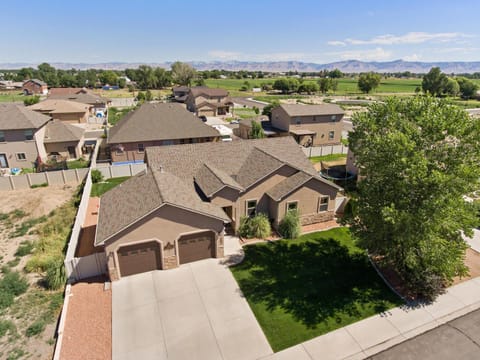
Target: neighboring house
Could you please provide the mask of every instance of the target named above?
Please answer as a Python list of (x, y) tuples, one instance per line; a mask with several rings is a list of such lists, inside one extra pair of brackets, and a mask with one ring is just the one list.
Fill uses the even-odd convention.
[(243, 139), (251, 139), (252, 122), (260, 123), (264, 132), (265, 136), (266, 137), (289, 136), (288, 132), (277, 129), (273, 127), (267, 116), (262, 116), (255, 118), (243, 119), (239, 121), (239, 126), (237, 132), (236, 130), (236, 135)]
[(45, 130), (45, 126), (50, 119), (50, 117), (30, 110), (22, 105), (8, 103), (0, 105), (0, 168), (32, 168), (38, 157), (42, 158), (46, 158), (46, 153), (43, 145), (43, 141)]
[(94, 116), (105, 116), (108, 109), (111, 103), (110, 99), (103, 97), (94, 93), (88, 89), (84, 88), (51, 88), (48, 95), (48, 99), (67, 100), (90, 105), (90, 113)]
[(210, 116), (227, 115), (230, 111), (230, 107), (233, 107), (233, 102), (229, 97), (229, 93), (225, 89), (202, 87), (192, 87), (189, 92), (185, 101), (188, 110), (194, 113), (198, 116)]
[(108, 271), (112, 280), (125, 276), (157, 269), (170, 269), (182, 264), (202, 259), (223, 256), (223, 238), (226, 226), (237, 230), (241, 217), (265, 212), (276, 228), (288, 210), (298, 209), (302, 224), (310, 224), (334, 219), (337, 196), (341, 188), (319, 176), (296, 143), (289, 137), (273, 139), (154, 147), (146, 148), (147, 172), (134, 177), (103, 195), (100, 202), (95, 246), (104, 247), (108, 261)]
[(141, 107), (129, 113), (124, 117), (114, 126), (109, 130), (107, 143), (110, 147), (111, 153), (111, 158), (113, 163), (123, 162), (128, 163), (143, 162), (145, 148), (152, 146), (209, 142), (218, 141), (220, 135), (218, 131), (205, 124), (197, 117), (185, 109), (181, 104), (173, 103), (144, 103)]
[(63, 121), (67, 123), (87, 123), (90, 112), (90, 105), (76, 102), (72, 101), (55, 99), (47, 99), (36, 104), (29, 106), (29, 109), (51, 116), (54, 119)]
[(190, 88), (186, 86), (176, 86), (172, 88), (173, 97), (176, 102), (185, 103), (187, 97), (190, 90)]
[(40, 80), (36, 79), (32, 79), (25, 81), (22, 88), (25, 95), (46, 95), (48, 92), (48, 88), (46, 83)]
[(0, 89), (5, 90), (23, 89), (23, 82), (16, 82), (9, 80), (4, 80), (0, 81)]
[(282, 104), (272, 110), (271, 121), (272, 126), (283, 131), (290, 133), (300, 145), (307, 146), (313, 146), (335, 144), (341, 143), (342, 127), (343, 127), (342, 120), (344, 112), (338, 105), (330, 104), (313, 105), (293, 104)]
[(47, 123), (43, 141), (46, 153), (47, 153), (47, 158), (54, 158), (59, 161), (58, 156), (62, 159), (77, 159), (82, 157), (82, 147), (84, 143), (84, 130), (77, 126), (67, 124), (59, 120), (52, 120)]

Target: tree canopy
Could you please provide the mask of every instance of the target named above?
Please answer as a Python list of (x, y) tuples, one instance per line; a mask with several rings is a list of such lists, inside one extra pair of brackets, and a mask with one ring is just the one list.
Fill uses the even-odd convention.
[(480, 122), (469, 117), (466, 112), (441, 99), (436, 99), (428, 96), (405, 99), (390, 98), (386, 102), (371, 105), (368, 112), (357, 112), (352, 119), (354, 131), (349, 134), (349, 143), (363, 178), (358, 185), (358, 195), (353, 201), (354, 215), (347, 220), (363, 246), (373, 253), (382, 256), (401, 276), (410, 290), (427, 298), (433, 298), (458, 275), (465, 275), (467, 270), (463, 262), (466, 246), (461, 236), (461, 231), (471, 234), (476, 215), (462, 196), (478, 189), (480, 169)]
[(251, 123), (251, 130), (249, 136), (252, 139), (260, 139), (265, 138), (265, 134), (261, 124), (258, 122), (253, 120)]
[(367, 93), (371, 92), (373, 90), (379, 86), (381, 80), (381, 76), (377, 73), (369, 72), (370, 73), (365, 73), (360, 75), (358, 81), (358, 87), (362, 92)]
[(188, 64), (183, 62), (175, 61), (171, 66), (172, 79), (176, 84), (181, 85), (190, 86), (192, 81), (196, 77), (196, 72), (194, 68)]
[(285, 94), (296, 92), (299, 86), (299, 82), (297, 79), (293, 78), (282, 78), (275, 80), (275, 81), (273, 85), (273, 89), (278, 90)]
[(445, 93), (445, 89), (447, 85), (448, 79), (447, 74), (442, 73), (439, 67), (433, 67), (428, 73), (424, 75), (422, 82), (422, 88), (424, 92), (430, 94), (434, 96), (439, 96)]

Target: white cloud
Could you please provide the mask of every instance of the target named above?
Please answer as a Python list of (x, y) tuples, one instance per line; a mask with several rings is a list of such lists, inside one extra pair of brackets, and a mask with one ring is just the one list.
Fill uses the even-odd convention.
[(402, 60), (407, 61), (419, 61), (421, 57), (421, 56), (415, 53), (414, 54), (405, 56), (402, 59)]
[(328, 53), (331, 55), (339, 57), (343, 60), (351, 60), (374, 61), (380, 61), (391, 60), (392, 56), (392, 52), (379, 47), (374, 49), (360, 50), (351, 50), (336, 52)]
[(470, 54), (476, 52), (480, 50), (479, 48), (471, 47), (451, 47), (449, 48), (441, 48), (431, 49), (432, 52), (439, 53), (445, 53)]
[(381, 35), (365, 40), (348, 38), (342, 41), (337, 40), (328, 42), (329, 45), (339, 46), (343, 46), (347, 44), (352, 45), (387, 45), (410, 44), (419, 44), (427, 42), (448, 42), (457, 41), (460, 39), (468, 38), (473, 36), (457, 32), (443, 33), (411, 32), (410, 32), (400, 36), (389, 34)]
[(213, 51), (209, 51), (208, 55), (212, 58), (220, 60), (233, 60), (238, 59), (238, 57), (242, 54), (238, 52), (237, 52), (218, 50), (211, 50)]

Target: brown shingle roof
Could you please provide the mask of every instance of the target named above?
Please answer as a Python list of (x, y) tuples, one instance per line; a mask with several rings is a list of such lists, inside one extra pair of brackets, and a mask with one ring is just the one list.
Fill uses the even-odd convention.
[(22, 105), (5, 103), (0, 105), (0, 130), (36, 129), (39, 128), (50, 120), (50, 117), (46, 115), (38, 113), (27, 108)]
[(115, 126), (110, 129), (108, 136), (108, 143), (113, 144), (144, 141), (183, 139), (213, 137), (219, 137), (218, 131), (205, 124), (193, 114), (185, 109), (182, 105), (174, 103), (145, 103), (138, 109), (129, 113), (118, 122)]
[(41, 86), (45, 86), (48, 84), (46, 83), (45, 82), (38, 79), (29, 79), (24, 82), (24, 84), (28, 82), (32, 82), (37, 84)]
[[(204, 163), (219, 169), (243, 186), (250, 186), (255, 179), (260, 179), (281, 164), (285, 164), (318, 178), (322, 181), (338, 189), (338, 186), (320, 177), (297, 143), (290, 136), (243, 141), (222, 142), (152, 147), (146, 147), (146, 157), (148, 165), (155, 168), (163, 167), (164, 170), (173, 174), (191, 184), (190, 180), (194, 178)], [(255, 160), (258, 154), (259, 160)]]
[(282, 181), (278, 183), (266, 192), (266, 194), (276, 201), (280, 201), (284, 197), (293, 191), (297, 189), (308, 181), (314, 177), (302, 171), (300, 171), (295, 174), (291, 176), (286, 178)]
[(281, 104), (280, 107), (284, 109), (286, 113), (290, 116), (311, 116), (320, 115), (318, 116), (325, 115), (339, 115), (344, 114), (343, 109), (339, 106), (334, 104), (324, 103), (326, 104), (315, 105), (293, 104)]
[(205, 95), (208, 97), (227, 97), (228, 95), (228, 91), (224, 89), (218, 88), (209, 88), (205, 86), (199, 86), (197, 87), (193, 87), (190, 89), (191, 93), (195, 98), (201, 95)]
[(86, 93), (89, 91), (88, 90), (84, 88), (72, 87), (66, 87), (64, 88), (50, 88), (49, 91), (48, 95), (49, 97), (53, 95), (69, 95), (81, 93)]
[(44, 143), (48, 143), (67, 142), (79, 141), (83, 137), (84, 131), (82, 128), (73, 125), (67, 124), (59, 120), (54, 120), (47, 123), (45, 131)]
[(200, 168), (194, 177), (195, 181), (200, 188), (207, 197), (210, 197), (217, 192), (227, 186), (235, 189), (242, 190), (243, 188), (233, 179), (229, 175), (222, 171), (206, 163), (204, 163)]
[(95, 244), (99, 245), (115, 234), (133, 224), (153, 211), (166, 204), (183, 208), (207, 216), (217, 218), (226, 222), (230, 221), (224, 212), (218, 207), (210, 203), (204, 202), (198, 197), (193, 188), (173, 175), (162, 171), (150, 168), (147, 172), (135, 176), (107, 192), (101, 198), (100, 203), (99, 214)]
[(51, 114), (62, 113), (84, 113), (88, 111), (90, 107), (89, 105), (76, 102), (72, 101), (56, 99), (47, 99), (36, 104), (29, 106), (28, 108), (36, 111), (47, 112)]
[(74, 94), (52, 94), (48, 96), (48, 99), (52, 99), (67, 100), (79, 103), (87, 104), (91, 105), (100, 104), (106, 104), (111, 100), (90, 92), (86, 93), (81, 92)]

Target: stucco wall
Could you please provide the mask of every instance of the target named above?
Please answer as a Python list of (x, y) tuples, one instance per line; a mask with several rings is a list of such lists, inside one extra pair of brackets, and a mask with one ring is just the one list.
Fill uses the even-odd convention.
[[(45, 149), (47, 153), (48, 154), (53, 152), (57, 152), (62, 156), (67, 158), (68, 159), (76, 159), (82, 156), (81, 147), (81, 143), (83, 143), (84, 142), (77, 141), (75, 142), (50, 143), (45, 144)], [(75, 156), (71, 157), (68, 151), (68, 150), (69, 145), (75, 148)]]
[(52, 118), (56, 120), (60, 120), (67, 123), (87, 123), (89, 114), (88, 110), (82, 113), (55, 113), (51, 114)]
[[(25, 140), (24, 130), (7, 130), (9, 131), (4, 131), (5, 141), (0, 143), (0, 154), (5, 154), (10, 168), (16, 167), (21, 168), (32, 168), (34, 163), (39, 155), (38, 148), (42, 149), (41, 143), (37, 148), (37, 141), (36, 139), (41, 137), (42, 131), (37, 135), (35, 133), (33, 140)], [(23, 160), (17, 160), (16, 155), (18, 153), (25, 153), (27, 159)]]

